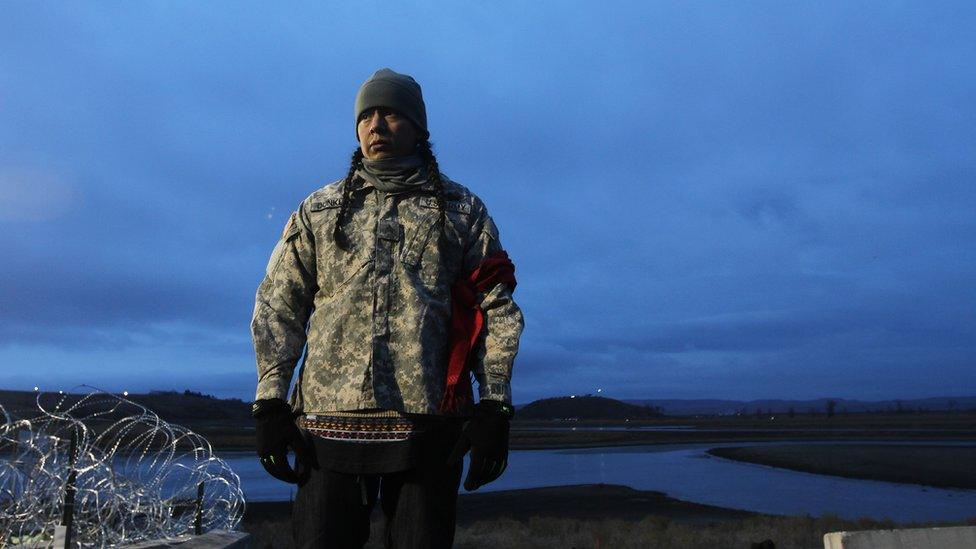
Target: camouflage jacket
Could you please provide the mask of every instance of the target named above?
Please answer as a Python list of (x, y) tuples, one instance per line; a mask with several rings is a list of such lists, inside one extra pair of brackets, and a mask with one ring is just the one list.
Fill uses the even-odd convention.
[[(333, 234), (342, 199), (342, 181), (334, 182), (311, 194), (292, 215), (268, 263), (265, 276), (258, 289), (251, 327), (257, 360), (258, 380), (256, 399), (286, 398), (296, 363), (305, 355), (291, 400), (293, 407), (307, 414), (375, 408), (422, 414), (438, 414), (446, 380), (448, 336), (451, 312), (451, 284), (478, 266), (486, 257), (502, 249), (496, 228), (482, 201), (462, 185), (444, 179), (446, 221), (443, 242), (438, 244), (441, 228), (434, 187), (428, 182), (417, 192), (390, 194), (375, 190), (370, 183), (356, 177), (343, 229), (349, 241), (348, 251), (335, 245)], [(481, 398), (511, 402), (510, 376), (524, 322), (508, 286), (499, 284), (478, 296), (486, 318), (478, 344), (472, 351), (472, 366)]]

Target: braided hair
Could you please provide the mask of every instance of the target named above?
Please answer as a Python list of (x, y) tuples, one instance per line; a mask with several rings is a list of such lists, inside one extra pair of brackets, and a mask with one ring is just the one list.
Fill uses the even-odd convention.
[(337, 246), (345, 251), (349, 250), (349, 240), (343, 231), (344, 221), (349, 209), (348, 205), (350, 201), (355, 173), (362, 165), (362, 160), (364, 156), (360, 148), (357, 146), (351, 158), (350, 166), (342, 185), (342, 196), (339, 211), (333, 233), (333, 238)]
[[(342, 185), (342, 196), (339, 211), (333, 233), (333, 238), (337, 246), (346, 251), (349, 249), (349, 240), (343, 229), (346, 216), (348, 215), (356, 170), (363, 167), (362, 161), (364, 156), (361, 150), (358, 146), (351, 156), (350, 166)], [(428, 174), (428, 180), (433, 183), (439, 214), (438, 224), (441, 227), (437, 246), (441, 247), (445, 236), (446, 221), (444, 184), (438, 164), (429, 140), (419, 141), (417, 147), (417, 152), (425, 162)]]
[(445, 196), (444, 185), (438, 163), (432, 149), (432, 145), (429, 140), (425, 140), (418, 143), (418, 153), (426, 163), (428, 175), (428, 180), (434, 184), (434, 188), (439, 214), (438, 222), (440, 229), (438, 244), (440, 249), (444, 249), (442, 245), (445, 237), (446, 221)]

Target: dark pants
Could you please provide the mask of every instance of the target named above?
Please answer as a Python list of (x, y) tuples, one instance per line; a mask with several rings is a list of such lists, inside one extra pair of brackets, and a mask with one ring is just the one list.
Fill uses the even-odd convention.
[(381, 508), (386, 518), (385, 543), (386, 548), (446, 549), (452, 547), (455, 528), (457, 493), (462, 469), (461, 462), (448, 466), (446, 461), (456, 439), (446, 438), (425, 444), (419, 464), (405, 471), (374, 475), (360, 475), (340, 473), (323, 468), (313, 469), (309, 481), (298, 489), (293, 510), (292, 527), (296, 547), (303, 549), (360, 548), (367, 542), (370, 532), (370, 515), (378, 497)]

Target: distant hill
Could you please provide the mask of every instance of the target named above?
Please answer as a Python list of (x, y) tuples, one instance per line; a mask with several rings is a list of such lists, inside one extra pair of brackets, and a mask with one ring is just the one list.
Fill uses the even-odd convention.
[(518, 408), (517, 419), (565, 419), (600, 420), (644, 419), (661, 416), (660, 412), (655, 409), (642, 405), (631, 404), (609, 398), (593, 396), (580, 396), (576, 397), (561, 397), (538, 400)]
[(933, 397), (932, 398), (871, 401), (865, 401), (836, 398), (825, 398), (806, 400), (767, 399), (746, 401), (710, 399), (628, 399), (623, 402), (638, 405), (645, 405), (657, 407), (666, 415), (720, 415), (755, 414), (757, 410), (774, 413), (787, 413), (791, 408), (798, 414), (806, 414), (811, 412), (824, 413), (829, 401), (835, 401), (834, 409), (836, 413), (887, 412), (891, 413), (906, 412), (959, 412), (976, 410), (976, 397)]
[(186, 425), (195, 424), (227, 424), (253, 426), (254, 421), (251, 415), (251, 403), (235, 399), (222, 399), (190, 391), (179, 392), (161, 391), (153, 391), (148, 394), (130, 395), (130, 399), (154, 411), (167, 421)]
[[(209, 425), (238, 426), (254, 426), (250, 413), (250, 404), (237, 399), (219, 399), (215, 397), (191, 391), (178, 392), (174, 391), (154, 391), (147, 394), (129, 394), (126, 398), (149, 409), (165, 421), (190, 427)], [(29, 417), (37, 414), (36, 401), (37, 393), (26, 391), (12, 391), (0, 390), (0, 404), (12, 415)], [(53, 404), (59, 398), (57, 394), (46, 393), (42, 397), (44, 402)], [(66, 397), (69, 402), (85, 396), (70, 394)]]

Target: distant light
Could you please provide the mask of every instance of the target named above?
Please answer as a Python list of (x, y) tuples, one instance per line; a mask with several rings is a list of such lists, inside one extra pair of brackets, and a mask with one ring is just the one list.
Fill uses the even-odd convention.
[(123, 391), (123, 396), (128, 396), (129, 392), (128, 394), (128, 391)]
[(63, 391), (61, 390), (59, 390), (59, 394), (63, 394)]
[(602, 388), (598, 388), (597, 391), (599, 393), (603, 392), (602, 391)]
[(570, 397), (571, 399), (576, 397), (576, 395), (571, 395)]
[(33, 390), (35, 391), (39, 391), (39, 387), (37, 386), (35, 386)]

